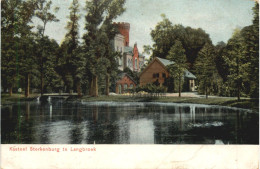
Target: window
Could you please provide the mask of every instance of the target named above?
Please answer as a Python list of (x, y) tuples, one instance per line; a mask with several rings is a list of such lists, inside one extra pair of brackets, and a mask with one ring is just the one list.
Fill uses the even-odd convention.
[(121, 93), (121, 85), (119, 83), (119, 85), (118, 90), (120, 91), (118, 91), (120, 95)]
[(154, 73), (153, 76), (153, 78), (159, 78), (159, 73)]
[(133, 89), (131, 88), (133, 88), (133, 83), (132, 85), (131, 83), (129, 88)]
[(166, 74), (164, 73), (162, 73), (162, 77), (165, 78), (166, 78)]
[(135, 59), (135, 69), (137, 69), (137, 59)]
[(117, 45), (117, 51), (119, 51), (119, 47)]
[(122, 58), (119, 58), (119, 66), (123, 65), (122, 64)]
[(193, 83), (189, 84), (192, 86), (190, 87), (193, 87)]
[(124, 90), (127, 90), (128, 85), (126, 84), (124, 84)]
[(128, 59), (128, 67), (132, 67), (132, 63), (131, 59)]

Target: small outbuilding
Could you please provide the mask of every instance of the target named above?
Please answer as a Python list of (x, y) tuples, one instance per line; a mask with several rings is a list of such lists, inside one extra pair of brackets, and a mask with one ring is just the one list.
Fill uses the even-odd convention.
[[(159, 86), (163, 86), (167, 78), (169, 78), (169, 71), (167, 70), (167, 66), (175, 63), (169, 60), (157, 57), (155, 57), (140, 74), (140, 86), (143, 86), (147, 84), (158, 84)], [(185, 84), (184, 89), (185, 89), (189, 91), (195, 91), (195, 82), (196, 76), (195, 76), (190, 72), (187, 69), (184, 73), (184, 82), (185, 80), (184, 86)]]
[(119, 74), (119, 79), (116, 83), (116, 93), (119, 94), (127, 93), (129, 89), (131, 89), (135, 88), (137, 84), (133, 79), (133, 78), (126, 73), (123, 73)]

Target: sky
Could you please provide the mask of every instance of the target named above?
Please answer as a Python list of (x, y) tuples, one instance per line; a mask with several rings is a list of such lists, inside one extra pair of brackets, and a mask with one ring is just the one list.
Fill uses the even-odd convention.
[[(254, 5), (254, 0), (126, 0), (126, 5), (125, 3), (126, 10), (122, 15), (116, 18), (115, 22), (126, 22), (130, 23), (130, 47), (137, 43), (140, 54), (143, 52), (143, 45), (152, 45), (153, 43), (150, 34), (151, 30), (154, 29), (158, 22), (162, 21), (161, 14), (165, 14), (173, 24), (181, 24), (184, 26), (189, 26), (193, 28), (201, 28), (209, 34), (214, 45), (221, 41), (227, 42), (232, 35), (234, 28), (242, 28), (252, 24), (253, 14), (252, 9)], [(53, 0), (53, 7), (56, 6), (61, 7), (56, 16), (61, 21), (53, 23), (48, 23), (46, 29), (46, 35), (54, 39), (59, 43), (63, 42), (64, 37), (67, 32), (65, 28), (68, 21), (69, 10), (68, 9), (72, 1), (72, 0)], [(85, 4), (85, 0), (79, 0), (81, 6), (80, 35), (82, 36), (85, 32), (84, 28), (86, 11), (84, 10)], [(41, 23), (34, 19), (35, 26)]]

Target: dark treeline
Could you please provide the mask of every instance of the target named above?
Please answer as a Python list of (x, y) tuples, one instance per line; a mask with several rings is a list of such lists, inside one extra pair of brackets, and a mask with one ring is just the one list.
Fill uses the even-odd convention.
[[(96, 96), (100, 93), (108, 95), (111, 87), (111, 83), (116, 80), (117, 71), (117, 58), (120, 54), (113, 51), (111, 47), (110, 42), (118, 31), (116, 27), (112, 24), (114, 19), (125, 11), (124, 5), (126, 0), (98, 0), (86, 1), (85, 10), (85, 27), (86, 32), (83, 37), (79, 37), (79, 30), (80, 6), (78, 0), (74, 0), (69, 8), (68, 21), (66, 27), (67, 32), (60, 46), (55, 40), (49, 38), (45, 33), (46, 28), (48, 27), (50, 22), (60, 22), (56, 15), (59, 9), (58, 7), (53, 7), (51, 0), (5, 0), (1, 2), (2, 7), (1, 12), (1, 42), (2, 53), (1, 76), (1, 86), (4, 91), (8, 90), (10, 95), (15, 92), (20, 88), (24, 90), (26, 96), (28, 97), (31, 92), (37, 92), (42, 94), (48, 92), (67, 92), (76, 91), (80, 97), (82, 93)], [(32, 22), (33, 18), (38, 18), (41, 24), (35, 30)], [(79, 39), (83, 39), (82, 43)]]
[(228, 40), (227, 44), (223, 42), (219, 42), (217, 45), (213, 45), (209, 36), (205, 31), (200, 28), (196, 29), (189, 27), (185, 27), (179, 24), (175, 25), (162, 13), (162, 19), (151, 32), (151, 37), (154, 42), (154, 46), (144, 46), (144, 50), (147, 54), (152, 53), (151, 61), (155, 57), (159, 57), (175, 61), (178, 65), (169, 67), (172, 77), (179, 80), (173, 81), (178, 88), (174, 91), (180, 91), (181, 87), (180, 84), (184, 82), (181, 80), (180, 72), (183, 72), (186, 68), (197, 76), (196, 82), (197, 84), (199, 93), (202, 93), (207, 95), (211, 94), (223, 96), (236, 96), (239, 101), (241, 96), (249, 96), (255, 98), (259, 98), (259, 5), (256, 1), (253, 10), (254, 16), (252, 25), (239, 29), (234, 30), (232, 37)]

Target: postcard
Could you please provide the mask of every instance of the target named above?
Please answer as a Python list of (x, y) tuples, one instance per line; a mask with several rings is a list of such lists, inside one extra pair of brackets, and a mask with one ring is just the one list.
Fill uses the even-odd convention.
[(57, 168), (61, 169), (66, 168), (139, 168), (145, 169), (158, 168), (225, 168), (254, 169), (259, 168), (259, 2), (248, 0), (192, 0), (67, 0), (2, 0), (1, 5), (1, 169), (30, 168), (34, 169)]

